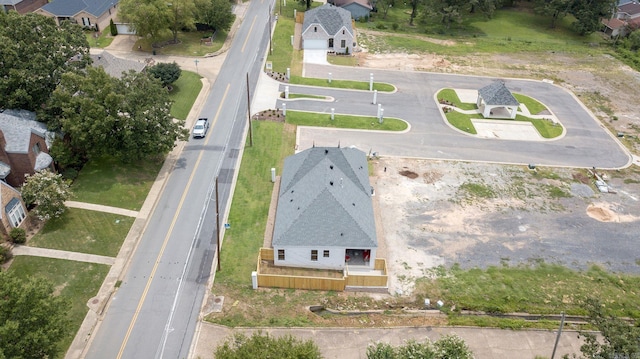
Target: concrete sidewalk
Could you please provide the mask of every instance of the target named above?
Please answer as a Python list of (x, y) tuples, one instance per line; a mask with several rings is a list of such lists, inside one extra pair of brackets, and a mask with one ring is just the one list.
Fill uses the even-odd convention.
[(12, 253), (17, 256), (18, 255), (45, 257), (68, 260), (92, 263), (111, 265), (115, 264), (115, 258), (105, 256), (82, 253), (59, 250), (44, 248), (32, 247), (20, 245), (15, 245), (12, 250)]
[[(519, 331), (488, 328), (448, 327), (414, 327), (392, 328), (243, 328), (233, 329), (204, 322), (201, 326), (200, 338), (193, 358), (213, 359), (216, 348), (237, 332), (250, 336), (253, 332), (260, 331), (276, 336), (290, 335), (303, 340), (313, 340), (319, 348), (324, 358), (349, 359), (366, 358), (366, 349), (369, 344), (379, 342), (389, 343), (395, 346), (402, 345), (406, 340), (413, 339), (423, 341), (427, 338), (434, 342), (444, 335), (455, 334), (462, 338), (473, 352), (476, 359), (533, 359), (538, 356), (550, 359), (557, 334), (557, 331), (535, 330)], [(582, 340), (578, 338), (576, 332), (563, 331), (556, 352), (556, 359), (566, 354), (579, 353)]]
[(137, 217), (140, 212), (136, 211), (120, 208), (102, 205), (83, 202), (71, 201), (66, 201), (65, 204), (67, 207), (83, 209), (122, 215), (130, 217)]

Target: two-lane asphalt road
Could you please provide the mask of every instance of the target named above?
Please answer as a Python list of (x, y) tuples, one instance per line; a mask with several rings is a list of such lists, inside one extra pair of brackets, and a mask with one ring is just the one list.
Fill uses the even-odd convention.
[(246, 77), (248, 72), (252, 90), (255, 86), (268, 42), (269, 10), (270, 0), (251, 2), (208, 98), (200, 117), (208, 117), (212, 123), (207, 138), (189, 140), (173, 168), (129, 264), (121, 285), (112, 297), (103, 319), (92, 337), (86, 358), (187, 358), (215, 256), (216, 238), (214, 178), (218, 176), (221, 213), (221, 219), (228, 207), (232, 184), (239, 165), (239, 155), (244, 142), (247, 113)]
[[(299, 148), (304, 149), (316, 145), (353, 145), (365, 151), (372, 150), (386, 156), (528, 164), (553, 166), (616, 168), (630, 164), (630, 156), (608, 132), (579, 101), (563, 88), (545, 82), (514, 79), (504, 79), (508, 88), (515, 92), (525, 94), (542, 102), (556, 115), (566, 130), (566, 135), (559, 139), (544, 141), (521, 141), (478, 138), (458, 131), (449, 126), (442, 116), (434, 95), (442, 88), (469, 89), (478, 89), (491, 83), (495, 78), (431, 73), (352, 68), (306, 64), (305, 71), (308, 77), (326, 78), (328, 73), (332, 73), (333, 78), (369, 81), (369, 74), (374, 73), (374, 81), (391, 83), (399, 89), (394, 93), (378, 93), (376, 102), (382, 104), (385, 117), (398, 117), (410, 123), (411, 129), (406, 133), (365, 132), (322, 128), (298, 129)], [(290, 84), (290, 92), (332, 96), (336, 102), (325, 102), (309, 100), (287, 101), (287, 109), (329, 113), (333, 107), (336, 113), (376, 116), (377, 106), (372, 104), (373, 96), (371, 92), (295, 86)], [(282, 99), (277, 106), (282, 108)]]

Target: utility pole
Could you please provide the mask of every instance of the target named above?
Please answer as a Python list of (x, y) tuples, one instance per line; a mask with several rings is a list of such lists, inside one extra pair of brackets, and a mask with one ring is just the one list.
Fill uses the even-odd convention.
[(561, 322), (555, 342), (552, 354), (551, 359), (555, 359), (554, 358), (559, 341), (562, 331), (564, 323), (565, 317), (565, 312), (562, 312)]
[(251, 112), (250, 105), (251, 105), (250, 98), (249, 79), (249, 75), (247, 71), (246, 76), (247, 94), (248, 106), (247, 104), (248, 110), (248, 121), (249, 133), (250, 147), (254, 146), (253, 145), (251, 116)]
[(217, 271), (221, 271), (220, 262), (220, 255), (221, 257), (220, 248), (220, 229), (219, 206), (218, 183), (218, 176), (216, 176), (215, 179), (215, 190), (216, 212), (216, 234), (217, 238), (216, 242), (217, 250)]

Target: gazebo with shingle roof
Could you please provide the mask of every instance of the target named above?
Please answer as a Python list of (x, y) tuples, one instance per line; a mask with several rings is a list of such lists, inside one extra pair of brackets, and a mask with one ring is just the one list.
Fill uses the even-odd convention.
[(477, 106), (485, 118), (515, 119), (520, 104), (501, 80), (493, 82), (493, 83), (478, 90)]

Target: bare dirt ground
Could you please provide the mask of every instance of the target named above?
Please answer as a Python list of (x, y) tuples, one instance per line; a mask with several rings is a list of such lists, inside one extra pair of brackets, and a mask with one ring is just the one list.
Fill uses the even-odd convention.
[[(391, 271), (390, 290), (392, 294), (411, 294), (413, 279), (429, 275), (429, 268), (440, 265), (449, 266), (457, 262), (464, 267), (482, 267), (505, 264), (513, 265), (541, 261), (560, 263), (575, 268), (598, 264), (614, 271), (640, 273), (640, 253), (637, 249), (637, 234), (640, 229), (640, 170), (637, 166), (609, 174), (618, 194), (600, 194), (585, 170), (553, 169), (554, 175), (533, 172), (525, 168), (487, 164), (455, 163), (384, 158), (376, 166), (378, 194), (385, 235), (386, 256)], [(371, 53), (365, 50), (356, 54), (359, 66), (414, 71), (444, 72), (499, 77), (549, 79), (573, 92), (613, 134), (625, 134), (621, 141), (634, 153), (640, 153), (640, 116), (637, 110), (640, 100), (640, 74), (608, 55), (568, 54), (550, 52), (537, 57), (526, 54), (473, 54), (463, 57), (447, 57), (435, 54)], [(471, 194), (475, 188), (467, 184), (479, 184), (490, 192), (486, 197)], [(377, 36), (374, 30), (366, 34), (369, 38)]]

